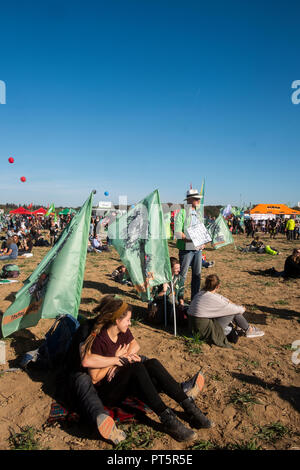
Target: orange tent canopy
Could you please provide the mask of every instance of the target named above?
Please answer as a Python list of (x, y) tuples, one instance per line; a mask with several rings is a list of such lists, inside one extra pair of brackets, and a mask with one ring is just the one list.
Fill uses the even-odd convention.
[(266, 214), (285, 215), (300, 215), (300, 211), (295, 210), (290, 208), (284, 204), (259, 204), (252, 209), (251, 208), (250, 214)]

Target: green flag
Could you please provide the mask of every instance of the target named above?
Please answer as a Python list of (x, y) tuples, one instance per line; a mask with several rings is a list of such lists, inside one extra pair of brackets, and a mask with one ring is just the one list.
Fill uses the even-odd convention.
[(137, 204), (125, 214), (116, 220), (109, 226), (108, 235), (129, 273), (130, 278), (136, 290), (144, 301), (150, 300), (151, 296), (150, 291), (152, 287), (166, 282), (170, 282), (172, 278), (168, 247), (166, 238), (164, 218), (158, 190), (156, 190)]
[(59, 314), (69, 314), (77, 318), (80, 301), (84, 274), (87, 251), (88, 238), (91, 216), (93, 192), (89, 197), (80, 210), (68, 225), (62, 233), (58, 241), (43, 259), (35, 270), (25, 282), (23, 287), (16, 295), (15, 300), (5, 313), (2, 320), (2, 333), (4, 338), (16, 331), (36, 325), (41, 318), (54, 318)]
[(205, 187), (205, 180), (203, 180), (200, 192), (201, 199), (200, 202), (200, 206), (199, 210), (203, 221), (204, 219), (204, 203)]
[(216, 249), (217, 249), (227, 245), (233, 243), (233, 237), (223, 216), (221, 213), (213, 223), (209, 223), (206, 227), (212, 239), (211, 245)]
[(164, 217), (165, 227), (167, 241), (171, 239), (171, 214), (169, 211), (168, 213), (164, 213)]
[(50, 215), (50, 214), (54, 212), (55, 214), (55, 208), (54, 203), (52, 203), (47, 212), (45, 215), (46, 217)]

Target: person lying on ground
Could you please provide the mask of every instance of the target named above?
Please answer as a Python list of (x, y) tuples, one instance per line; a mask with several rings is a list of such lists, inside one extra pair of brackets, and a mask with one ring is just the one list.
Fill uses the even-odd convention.
[(265, 252), (265, 246), (263, 242), (260, 239), (259, 235), (256, 235), (250, 244), (246, 245), (246, 247), (245, 248), (239, 247), (237, 248), (242, 252), (246, 253), (250, 252), (263, 253)]
[(132, 311), (131, 307), (121, 300), (113, 296), (105, 296), (101, 301), (97, 309), (99, 313), (97, 317), (92, 331), (82, 347), (82, 352), (85, 356), (88, 352), (109, 358), (113, 361), (119, 360), (122, 365), (96, 369), (88, 368), (93, 383), (106, 406), (119, 406), (125, 398), (134, 397), (144, 402), (150, 409), (156, 413), (163, 425), (165, 431), (178, 441), (189, 441), (195, 438), (196, 434), (177, 419), (173, 411), (166, 406), (158, 393), (163, 392), (176, 401), (185, 411), (188, 417), (188, 421), (196, 428), (211, 428), (211, 422), (196, 406), (194, 400), (185, 393), (182, 388), (168, 372), (157, 359), (149, 359), (138, 355), (140, 347), (129, 329)]
[(279, 255), (280, 253), (276, 248), (272, 247), (269, 245), (265, 245), (260, 239), (258, 235), (252, 240), (251, 244), (247, 245), (245, 248), (239, 247), (238, 248), (241, 252), (246, 253), (253, 252), (258, 253), (260, 254), (265, 253), (273, 255)]
[[(153, 323), (158, 324), (163, 324), (165, 320), (165, 313), (167, 322), (172, 321), (173, 315), (173, 304), (171, 283), (165, 283), (152, 288), (151, 296), (152, 298), (148, 305), (148, 320)], [(183, 326), (187, 324), (187, 314), (186, 314), (188, 306), (184, 303), (184, 280), (180, 274), (180, 265), (179, 260), (171, 256), (170, 260), (172, 276), (172, 280), (174, 291), (176, 314), (176, 321), (179, 326)], [(166, 313), (165, 310), (165, 296), (166, 298)]]
[(273, 267), (269, 269), (262, 271), (261, 274), (273, 276), (271, 277), (282, 277), (286, 279), (293, 278), (300, 278), (300, 249), (294, 248), (292, 254), (290, 255), (286, 258), (283, 271), (278, 271)]
[(19, 240), (19, 237), (16, 235), (12, 236), (14, 237), (8, 239), (7, 241), (7, 245), (6, 252), (2, 255), (0, 255), (0, 261), (3, 261), (13, 259), (17, 259), (18, 255), (18, 248), (17, 244)]
[(113, 280), (122, 284), (126, 284), (131, 286), (133, 285), (130, 279), (128, 271), (125, 265), (121, 265), (112, 272), (111, 276)]
[(221, 347), (230, 347), (229, 341), (234, 342), (232, 323), (238, 326), (247, 338), (263, 336), (264, 332), (249, 324), (243, 315), (245, 311), (245, 307), (231, 303), (228, 299), (217, 293), (220, 286), (220, 281), (217, 275), (213, 274), (206, 277), (205, 284), (202, 290), (194, 298), (188, 310), (189, 326), (191, 332), (197, 332), (201, 339)]

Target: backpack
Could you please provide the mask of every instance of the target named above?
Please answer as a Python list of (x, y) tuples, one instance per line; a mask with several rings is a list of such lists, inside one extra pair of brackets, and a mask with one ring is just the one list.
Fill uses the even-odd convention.
[(27, 352), (22, 358), (20, 364), (20, 368), (28, 368), (26, 367), (41, 369), (53, 369), (60, 366), (63, 366), (65, 358), (71, 343), (73, 336), (80, 324), (74, 317), (68, 314), (57, 315), (55, 322), (46, 334), (45, 339), (41, 346), (36, 350)]
[(20, 272), (18, 265), (11, 264), (7, 264), (3, 266), (1, 271), (0, 274), (0, 278), (6, 279), (9, 278), (16, 278), (19, 276)]

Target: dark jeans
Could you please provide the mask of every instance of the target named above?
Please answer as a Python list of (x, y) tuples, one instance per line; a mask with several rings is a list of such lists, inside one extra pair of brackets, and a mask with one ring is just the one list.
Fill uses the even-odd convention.
[(199, 292), (200, 288), (201, 279), (202, 257), (202, 250), (179, 250), (179, 258), (181, 269), (180, 274), (185, 281), (189, 267), (190, 265), (192, 268), (191, 293), (191, 301), (195, 295)]
[(108, 414), (104, 409), (103, 404), (97, 392), (97, 388), (93, 385), (90, 375), (84, 372), (77, 372), (69, 375), (66, 389), (62, 395), (57, 396), (58, 401), (60, 401), (71, 410), (76, 412), (87, 421), (93, 425), (97, 425), (97, 417), (102, 413)]
[(138, 362), (121, 367), (119, 371), (110, 382), (105, 381), (97, 388), (99, 393), (105, 404), (112, 406), (119, 405), (126, 397), (133, 396), (141, 400), (153, 410), (156, 414), (160, 415), (166, 408), (166, 407), (159, 395), (160, 390), (179, 403), (183, 402), (187, 397), (179, 385), (157, 359), (148, 359), (143, 362)]

